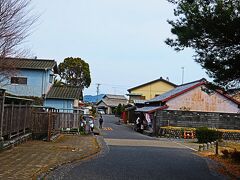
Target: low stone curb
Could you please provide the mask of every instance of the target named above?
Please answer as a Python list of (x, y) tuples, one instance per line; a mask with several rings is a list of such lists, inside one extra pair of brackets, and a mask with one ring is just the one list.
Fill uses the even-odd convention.
[(3, 150), (11, 148), (22, 143), (27, 141), (28, 140), (32, 139), (32, 133), (28, 133), (28, 134), (23, 135), (8, 141), (3, 141), (1, 142), (0, 151), (4, 151)]
[(210, 142), (202, 144), (199, 145), (199, 150), (197, 151), (201, 151), (208, 150), (215, 147), (216, 145), (216, 141), (212, 142)]

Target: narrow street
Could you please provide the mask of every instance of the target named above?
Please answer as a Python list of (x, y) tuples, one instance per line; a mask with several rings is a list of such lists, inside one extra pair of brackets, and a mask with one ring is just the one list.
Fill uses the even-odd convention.
[(110, 179), (113, 180), (123, 180), (127, 179), (131, 180), (136, 179), (142, 180), (151, 179), (197, 179), (225, 179), (209, 169), (209, 166), (206, 160), (196, 155), (192, 150), (166, 139), (159, 139), (150, 137), (134, 132), (129, 126), (117, 124), (118, 119), (112, 116), (104, 115), (104, 123), (101, 132), (104, 138), (106, 145), (103, 151), (104, 153), (97, 157), (78, 164), (67, 170), (69, 172), (65, 172), (58, 173), (57, 171), (52, 173), (47, 179), (71, 179), (102, 180)]

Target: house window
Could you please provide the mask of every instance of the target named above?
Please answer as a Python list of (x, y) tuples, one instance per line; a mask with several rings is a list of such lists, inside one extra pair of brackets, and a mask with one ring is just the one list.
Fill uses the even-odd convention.
[(27, 78), (25, 77), (11, 77), (11, 84), (27, 84)]
[(49, 79), (49, 83), (53, 83), (53, 79), (54, 75), (52, 74), (50, 74)]

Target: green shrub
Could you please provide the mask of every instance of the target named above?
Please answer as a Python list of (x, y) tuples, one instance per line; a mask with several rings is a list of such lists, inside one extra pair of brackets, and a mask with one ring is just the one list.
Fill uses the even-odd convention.
[(227, 149), (225, 149), (221, 151), (223, 155), (224, 158), (229, 158), (230, 153), (229, 152)]
[(199, 143), (205, 143), (215, 141), (221, 139), (222, 139), (222, 132), (217, 131), (212, 129), (208, 129), (207, 127), (199, 127), (201, 128), (197, 128), (196, 131), (196, 138), (197, 138)]
[(238, 151), (235, 149), (234, 151), (230, 153), (231, 159), (237, 162), (240, 162), (240, 151)]

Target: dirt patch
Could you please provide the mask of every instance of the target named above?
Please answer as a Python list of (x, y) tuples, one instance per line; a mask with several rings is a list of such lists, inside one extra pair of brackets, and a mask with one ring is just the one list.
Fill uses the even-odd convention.
[(219, 164), (219, 166), (215, 170), (219, 173), (226, 176), (231, 178), (232, 179), (239, 179), (240, 175), (240, 163), (237, 163), (233, 161), (230, 159), (226, 159), (221, 156), (223, 155), (215, 155), (213, 151), (205, 151), (203, 152), (199, 152), (198, 155), (209, 158), (213, 160)]

